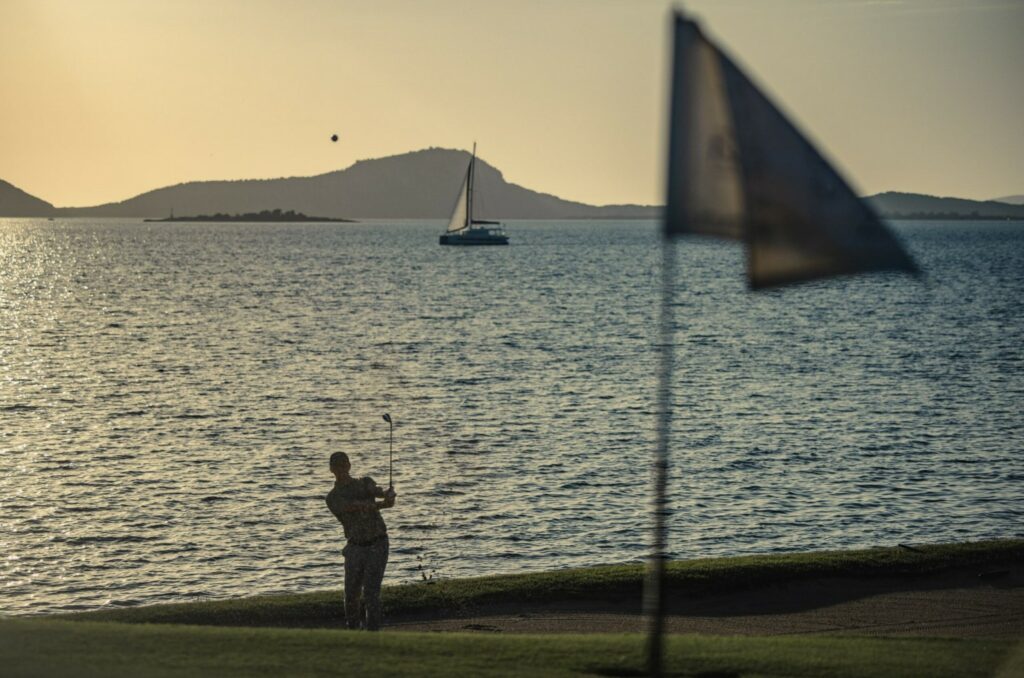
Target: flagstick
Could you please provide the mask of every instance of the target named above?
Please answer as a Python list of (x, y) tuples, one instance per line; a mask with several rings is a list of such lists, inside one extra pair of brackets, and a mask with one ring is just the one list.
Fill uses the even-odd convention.
[(672, 301), (675, 279), (675, 239), (667, 235), (662, 242), (662, 287), (658, 343), (659, 357), (657, 401), (656, 444), (654, 467), (653, 533), (652, 550), (648, 561), (644, 592), (644, 610), (648, 626), (647, 649), (647, 673), (652, 676), (662, 676), (662, 654), (665, 598), (663, 584), (667, 545), (667, 532), (666, 519), (668, 514), (667, 487), (669, 443), (671, 424), (671, 389), (673, 358), (673, 320)]

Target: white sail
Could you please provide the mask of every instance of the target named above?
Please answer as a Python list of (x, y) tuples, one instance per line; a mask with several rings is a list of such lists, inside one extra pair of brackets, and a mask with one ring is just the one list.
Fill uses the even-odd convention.
[(464, 180), (454, 206), (446, 232), (441, 234), (439, 241), (441, 245), (475, 246), (486, 245), (508, 245), (509, 238), (503, 231), (499, 222), (474, 219), (474, 189), (476, 144), (474, 142), (473, 151)]
[(453, 232), (461, 230), (465, 228), (469, 225), (469, 197), (472, 160), (455, 203), (449, 223), (447, 228), (447, 232)]
[(677, 16), (669, 155), (669, 174), (665, 234), (702, 233), (747, 241), (748, 249), (748, 281), (755, 288), (870, 270), (896, 270), (916, 273), (918, 269), (889, 230), (810, 143), (721, 50), (707, 40), (694, 22)]

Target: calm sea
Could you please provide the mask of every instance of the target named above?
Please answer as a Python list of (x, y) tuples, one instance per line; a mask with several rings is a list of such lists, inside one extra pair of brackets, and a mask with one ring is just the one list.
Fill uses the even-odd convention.
[[(341, 530), (322, 500), (332, 484), (326, 461), (333, 450), (350, 452), (357, 472), (388, 482), (388, 432), (382, 412), (395, 418), (394, 480), (400, 503), (386, 514), (393, 542), (388, 583), (634, 561), (646, 554), (653, 435), (660, 249), (655, 223), (512, 223), (510, 248), (440, 248), (437, 223), (296, 225), (146, 224), (135, 221), (0, 221), (0, 613), (22, 614), (332, 588), (342, 582)], [(899, 276), (860, 277), (756, 294), (744, 290), (742, 250), (731, 244), (699, 240), (680, 243), (676, 306), (671, 552), (678, 558), (1022, 536), (1024, 506), (1024, 223), (895, 223), (895, 227), (928, 275), (922, 282)]]

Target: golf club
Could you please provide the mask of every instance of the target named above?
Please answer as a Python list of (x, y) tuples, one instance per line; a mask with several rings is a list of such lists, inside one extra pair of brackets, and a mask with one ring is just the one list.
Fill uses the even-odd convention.
[(389, 488), (393, 488), (393, 424), (389, 413), (383, 414), (383, 418), (389, 425)]

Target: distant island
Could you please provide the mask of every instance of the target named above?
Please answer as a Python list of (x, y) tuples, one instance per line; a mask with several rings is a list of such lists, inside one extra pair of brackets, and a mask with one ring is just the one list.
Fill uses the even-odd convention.
[(984, 221), (997, 220), (1018, 221), (1024, 219), (1024, 205), (1018, 205), (989, 200), (981, 201), (889, 191), (866, 198), (884, 218), (896, 220), (932, 220), (936, 221), (957, 220), (969, 220)]
[(894, 220), (918, 220), (941, 221), (1018, 221), (1022, 218), (996, 214), (979, 214), (976, 210), (970, 213), (946, 212), (913, 212), (903, 213), (895, 212), (882, 214), (883, 218)]
[(291, 210), (284, 211), (278, 209), (242, 214), (233, 214), (218, 213), (210, 215), (180, 216), (176, 217), (172, 215), (163, 219), (146, 218), (144, 222), (271, 222), (275, 223), (320, 222), (354, 223), (351, 219), (310, 216)]

